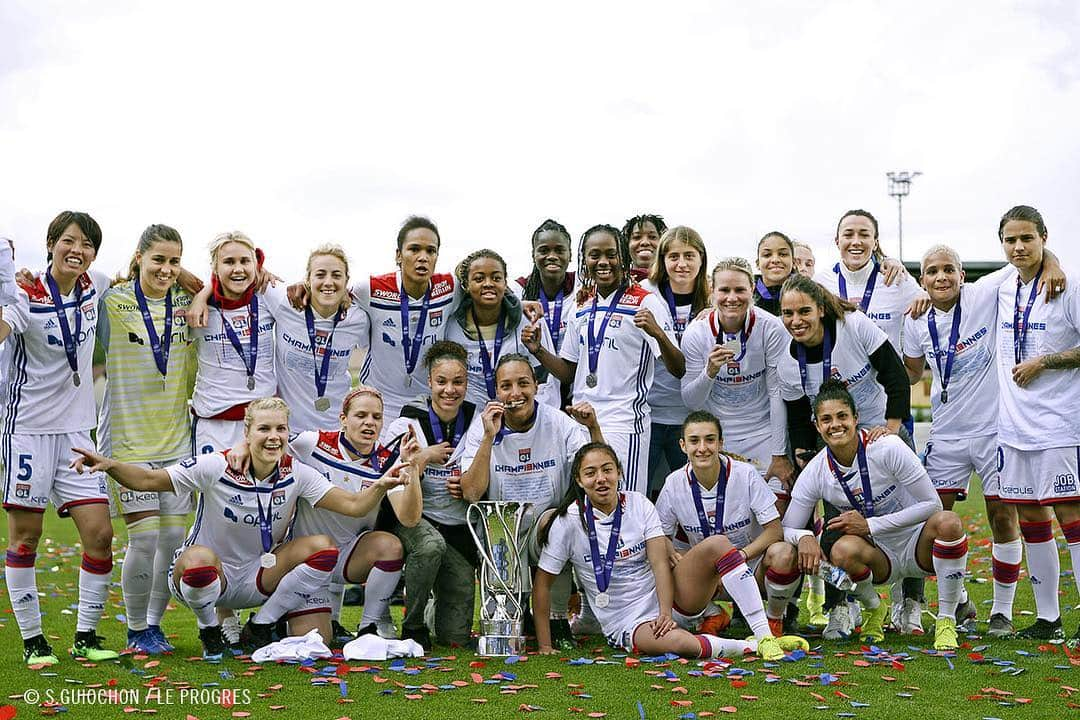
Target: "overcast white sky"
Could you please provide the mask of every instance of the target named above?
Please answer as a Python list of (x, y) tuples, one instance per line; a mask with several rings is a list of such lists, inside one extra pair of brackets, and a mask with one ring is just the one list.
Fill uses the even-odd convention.
[(1079, 268), (1080, 106), (1080, 4), (1072, 2), (772, 2), (316, 3), (2, 1), (0, 5), (0, 233), (15, 237), (19, 262), (41, 265), (46, 225), (60, 208), (88, 210), (105, 230), (99, 266), (111, 272), (126, 264), (142, 227), (158, 221), (178, 227), (186, 241), (185, 264), (205, 271), (207, 243), (216, 232), (241, 228), (269, 251), (272, 268), (297, 278), (310, 247), (325, 241), (340, 241), (352, 255), (355, 273), (390, 270), (397, 227), (408, 213), (429, 214), (443, 231), (442, 269), (478, 246), (502, 251), (515, 275), (528, 271), (530, 231), (547, 216), (562, 220), (576, 237), (586, 226), (652, 211), (703, 232), (712, 259), (733, 253), (752, 257), (757, 238), (774, 227), (816, 246), (820, 264), (834, 262), (833, 231), (842, 211), (859, 206), (878, 214), (886, 252), (896, 255), (896, 204), (886, 193), (886, 170), (922, 170), (905, 205), (905, 258), (915, 258), (936, 241), (953, 244), (966, 259), (998, 259), (997, 220), (1009, 206), (1026, 202), (1042, 209), (1052, 245), (1072, 268)]

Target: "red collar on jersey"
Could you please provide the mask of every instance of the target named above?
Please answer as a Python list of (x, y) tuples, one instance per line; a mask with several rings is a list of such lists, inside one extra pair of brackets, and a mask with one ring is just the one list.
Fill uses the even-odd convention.
[[(233, 470), (228, 463), (229, 450), (227, 449), (219, 452), (226, 460), (225, 475), (230, 479), (238, 484), (248, 486), (255, 486), (249, 472), (241, 472)], [(278, 463), (279, 481), (288, 478), (292, 473), (293, 457), (288, 454), (283, 454)]]
[[(26, 292), (31, 302), (52, 302), (51, 296), (42, 279), (43, 275), (36, 276), (32, 284), (18, 283), (19, 287)], [(84, 273), (79, 276), (77, 281), (84, 292), (92, 287), (92, 281), (88, 273)]]
[[(372, 298), (393, 302), (400, 302), (400, 293), (397, 276), (397, 271), (380, 275), (373, 275), (370, 279), (370, 293)], [(452, 296), (455, 290), (454, 279), (452, 275), (443, 273), (435, 273), (430, 277), (431, 300), (440, 299), (448, 295)]]
[[(241, 308), (250, 304), (252, 296), (255, 291), (256, 282), (254, 280), (252, 283), (239, 299), (231, 299), (225, 298), (221, 291), (219, 281), (215, 273), (211, 278), (211, 289), (213, 297), (220, 308), (224, 310), (229, 310)], [(256, 248), (257, 270), (262, 271), (265, 255), (261, 249)]]

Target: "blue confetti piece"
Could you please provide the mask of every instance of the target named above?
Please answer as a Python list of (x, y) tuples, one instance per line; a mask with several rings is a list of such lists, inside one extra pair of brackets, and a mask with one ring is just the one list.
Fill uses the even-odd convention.
[(955, 670), (954, 665), (952, 661), (949, 657), (945, 656), (945, 660), (950, 670)]
[(391, 695), (395, 693), (395, 689), (388, 688), (380, 691), (381, 696), (382, 695)]
[(644, 708), (642, 703), (639, 699), (636, 704), (640, 720), (646, 720), (646, 716)]
[(453, 690), (458, 690), (457, 686), (450, 684), (446, 685), (442, 685), (438, 686), (440, 690), (444, 690), (448, 691)]
[(201, 686), (205, 688), (219, 687), (221, 683), (215, 682), (206, 682), (208, 683), (203, 683)]
[(870, 707), (869, 703), (860, 702), (854, 701), (850, 701), (850, 705), (855, 708), (859, 708)]
[(791, 661), (798, 661), (803, 659), (807, 657), (807, 653), (803, 649), (798, 649), (791, 652), (785, 659)]
[(348, 691), (347, 686), (347, 682), (341, 681), (339, 684), (339, 688), (341, 697), (343, 698), (347, 697), (347, 693)]
[(518, 663), (521, 657), (514, 655), (508, 657), (504, 660), (504, 664), (508, 665), (512, 665)]
[(405, 668), (405, 664), (404, 660), (400, 659), (394, 659), (390, 665), (390, 669), (396, 671), (400, 671)]
[(828, 673), (822, 673), (819, 677), (819, 681), (822, 686), (827, 686), (839, 679), (837, 677)]
[(678, 678), (677, 674), (670, 670), (665, 670), (664, 675), (665, 678), (670, 679), (676, 679)]
[(498, 674), (500, 674), (502, 678), (506, 680), (513, 681), (517, 679), (517, 675), (513, 673), (506, 672), (502, 672)]
[(699, 677), (704, 675), (705, 674), (701, 671), (697, 670), (692, 670), (687, 673), (688, 676), (695, 677)]
[(1015, 650), (1015, 654), (1026, 657), (1036, 657), (1036, 654), (1023, 650)]
[(496, 684), (494, 685), (500, 684), (501, 681), (496, 679), (487, 679), (483, 681), (483, 684)]
[(697, 717), (696, 713), (690, 712), (679, 716), (680, 720), (695, 720)]
[(574, 659), (569, 661), (568, 664), (572, 666), (589, 665), (593, 664), (594, 661), (590, 658), (581, 657), (581, 658)]
[(988, 649), (991, 646), (983, 644), (985, 645), (979, 645), (972, 648), (972, 652), (980, 652), (980, 653)]
[(593, 696), (591, 694), (581, 693), (574, 696), (577, 698), (584, 699), (592, 699)]
[(996, 666), (1012, 666), (1016, 664), (1013, 661), (1001, 660), (997, 660), (992, 663)]
[(413, 669), (404, 670), (403, 673), (404, 674), (412, 676), (412, 675), (416, 675), (420, 674), (421, 671), (418, 669), (413, 668)]
[(122, 623), (126, 623), (126, 616), (123, 614), (117, 614), (116, 613), (115, 618), (117, 621)]
[(775, 676), (768, 676), (765, 678), (765, 682), (769, 684), (774, 683), (780, 682), (780, 678), (779, 678)]

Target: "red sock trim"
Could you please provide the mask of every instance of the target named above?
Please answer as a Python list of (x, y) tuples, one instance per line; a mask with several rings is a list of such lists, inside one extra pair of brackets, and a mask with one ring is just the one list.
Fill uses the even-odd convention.
[(1031, 522), (1020, 522), (1020, 530), (1024, 541), (1028, 543), (1041, 543), (1051, 541), (1053, 537), (1052, 524), (1050, 520), (1045, 521)]
[(1021, 563), (1008, 563), (1001, 561), (996, 558), (992, 558), (992, 573), (994, 581), (1005, 584), (1012, 584), (1017, 583), (1021, 567)]
[(185, 569), (181, 576), (181, 582), (195, 588), (200, 588), (208, 586), (218, 579), (218, 572), (215, 566), (200, 566)]
[(402, 570), (403, 564), (403, 559), (400, 558), (395, 560), (379, 560), (374, 563), (374, 568), (378, 569), (385, 572), (398, 572)]
[(14, 550), (8, 549), (6, 555), (6, 566), (14, 568), (33, 568), (36, 558), (36, 552), (24, 553)]
[(701, 650), (700, 658), (707, 658), (711, 657), (712, 652), (710, 643), (704, 636), (699, 634), (700, 635), (694, 635), (699, 642)]
[(337, 548), (329, 548), (316, 552), (305, 559), (304, 563), (316, 570), (327, 572), (332, 571), (338, 561), (339, 552)]
[(936, 540), (933, 545), (932, 552), (932, 556), (941, 559), (960, 559), (968, 553), (968, 542), (966, 536), (958, 542), (954, 544), (943, 544), (941, 540)]
[(716, 571), (720, 576), (724, 576), (740, 567), (745, 565), (743, 557), (739, 550), (734, 548), (714, 562)]
[(766, 570), (765, 576), (767, 580), (777, 585), (785, 586), (797, 582), (801, 574), (798, 570), (788, 573), (781, 573), (770, 568)]
[(102, 575), (111, 573), (113, 566), (113, 562), (111, 554), (107, 557), (103, 559), (99, 559), (91, 557), (84, 553), (82, 556), (81, 568), (91, 573)]
[(867, 566), (862, 572), (858, 574), (852, 573), (850, 575), (851, 579), (856, 583), (862, 582), (870, 578), (871, 574), (871, 569)]
[(1080, 520), (1072, 522), (1060, 526), (1066, 539), (1069, 544), (1080, 542)]

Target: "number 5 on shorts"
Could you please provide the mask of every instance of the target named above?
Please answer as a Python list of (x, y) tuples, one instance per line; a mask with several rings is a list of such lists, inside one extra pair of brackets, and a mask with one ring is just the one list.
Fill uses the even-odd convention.
[(31, 464), (32, 458), (32, 454), (20, 454), (18, 458), (18, 473), (15, 479), (22, 482), (30, 481), (33, 469)]

